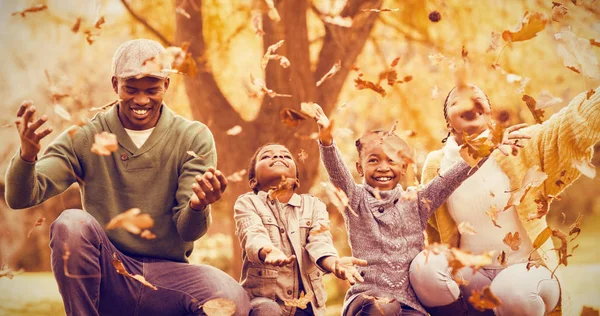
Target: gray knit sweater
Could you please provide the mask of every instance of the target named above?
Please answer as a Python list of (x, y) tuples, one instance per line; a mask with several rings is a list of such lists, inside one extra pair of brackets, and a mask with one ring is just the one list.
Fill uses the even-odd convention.
[(443, 175), (439, 175), (418, 191), (416, 199), (401, 198), (408, 193), (399, 185), (394, 189), (380, 192), (381, 200), (376, 199), (372, 193), (374, 189), (366, 183), (361, 185), (356, 184), (349, 170), (343, 161), (337, 148), (334, 144), (330, 146), (320, 145), (321, 156), (332, 183), (344, 191), (349, 199), (349, 205), (358, 216), (354, 215), (347, 208), (343, 214), (349, 238), (349, 243), (353, 256), (368, 261), (368, 266), (358, 268), (365, 281), (352, 286), (347, 293), (344, 305), (344, 310), (355, 297), (368, 290), (373, 289), (391, 294), (400, 302), (426, 314), (409, 283), (409, 269), (411, 261), (424, 247), (424, 230), (429, 217), (465, 179), (475, 172), (464, 162), (459, 162)]

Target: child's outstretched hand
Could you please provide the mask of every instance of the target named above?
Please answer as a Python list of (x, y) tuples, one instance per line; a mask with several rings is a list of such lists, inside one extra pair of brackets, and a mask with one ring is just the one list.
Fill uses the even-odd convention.
[(288, 258), (279, 248), (270, 246), (266, 246), (261, 248), (259, 252), (259, 258), (266, 264), (272, 265), (280, 267), (284, 266), (291, 263), (296, 259), (295, 255), (292, 255)]
[(363, 278), (358, 271), (355, 266), (367, 266), (367, 261), (360, 259), (352, 257), (341, 257), (336, 259), (333, 265), (332, 273), (334, 273), (337, 278), (344, 280), (348, 280), (351, 285), (353, 285), (357, 282), (364, 282)]
[(524, 146), (518, 142), (521, 140), (531, 139), (531, 136), (522, 133), (516, 132), (528, 126), (527, 124), (519, 124), (508, 127), (505, 131), (503, 137), (502, 144), (499, 145), (498, 148), (505, 156), (509, 156), (511, 154), (515, 156), (518, 154), (518, 150)]
[(319, 128), (319, 139), (322, 145), (328, 146), (332, 144), (333, 140), (332, 134), (331, 132), (332, 128), (331, 127), (331, 123), (329, 119), (325, 114), (322, 108), (318, 104), (314, 104), (315, 110), (315, 119)]

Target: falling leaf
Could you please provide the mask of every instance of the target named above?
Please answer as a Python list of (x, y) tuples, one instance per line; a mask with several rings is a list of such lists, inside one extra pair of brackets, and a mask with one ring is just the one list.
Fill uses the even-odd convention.
[[(503, 125), (499, 124), (490, 124), (489, 127), (490, 135), (488, 136), (480, 134), (476, 134), (468, 135), (464, 132), (463, 137), (464, 142), (461, 146), (459, 152), (461, 156), (470, 167), (475, 167), (483, 158), (489, 156), (495, 148), (497, 148), (502, 142), (505, 129)], [(478, 102), (474, 105), (477, 107), (482, 107)]]
[(138, 78), (147, 74), (159, 72), (183, 74), (193, 77), (198, 72), (196, 62), (192, 56), (188, 51), (190, 45), (187, 41), (179, 47), (175, 46), (167, 47), (164, 52), (146, 60), (142, 64), (142, 71)]
[(227, 180), (234, 183), (243, 181), (243, 177), (247, 172), (247, 170), (246, 169), (242, 169), (240, 170), (235, 172), (227, 177)]
[(292, 190), (296, 187), (297, 183), (297, 179), (293, 178), (285, 178), (282, 174), (282, 177), (280, 183), (275, 188), (271, 188), (268, 192), (268, 195), (269, 199), (274, 200), (278, 200), (278, 198)]
[(589, 100), (591, 96), (595, 93), (595, 90), (594, 89), (590, 89), (586, 94), (586, 100)]
[(28, 239), (35, 228), (40, 226), (44, 223), (46, 218), (42, 217), (35, 222), (33, 228), (28, 232), (27, 237)]
[(91, 148), (91, 151), (96, 154), (102, 156), (110, 156), (112, 152), (118, 151), (118, 144), (117, 140), (116, 135), (104, 131), (98, 134), (95, 134), (94, 139), (95, 141)]
[(112, 218), (106, 226), (106, 229), (109, 230), (117, 228), (122, 228), (127, 231), (138, 236), (143, 230), (148, 229), (154, 226), (154, 221), (150, 215), (146, 213), (142, 214), (139, 208), (132, 208)]
[(72, 120), (72, 116), (70, 114), (64, 107), (57, 103), (55, 104), (54, 105), (54, 111), (58, 116), (67, 121), (71, 121)]
[(597, 57), (589, 40), (582, 38), (578, 38), (574, 33), (567, 29), (563, 29), (562, 31), (555, 34), (554, 36), (558, 43), (558, 53), (563, 59), (564, 66), (576, 72), (588, 77), (596, 79), (600, 79), (600, 70)]
[(308, 304), (311, 302), (314, 295), (312, 292), (308, 292), (305, 297), (304, 291), (302, 291), (299, 298), (297, 299), (288, 300), (284, 300), (284, 302), (285, 306), (292, 307), (297, 307), (301, 309), (306, 309)]
[(552, 236), (559, 239), (561, 243), (559, 247), (553, 249), (557, 251), (558, 255), (559, 263), (559, 265), (562, 264), (566, 266), (568, 265), (568, 258), (572, 255), (568, 254), (567, 247), (568, 246), (567, 235), (559, 229), (552, 229)]
[(334, 76), (341, 68), (341, 60), (338, 60), (332, 67), (316, 84), (317, 87), (319, 87), (325, 80)]
[(143, 284), (143, 285), (148, 287), (154, 290), (159, 290), (155, 286), (148, 282), (143, 276), (139, 275), (133, 275), (128, 272), (124, 266), (121, 260), (117, 259), (116, 253), (113, 253), (113, 258), (112, 263), (117, 273), (136, 280)]
[(599, 316), (600, 314), (599, 310), (595, 308), (587, 306), (583, 306), (581, 312), (580, 316)]
[(486, 215), (488, 215), (492, 221), (494, 226), (499, 227), (497, 228), (502, 228), (497, 222), (499, 213), (502, 212), (496, 207), (491, 205), (490, 210), (486, 211)]
[(342, 17), (338, 15), (333, 17), (329, 16), (323, 16), (322, 19), (324, 22), (329, 24), (336, 25), (342, 27), (349, 28), (353, 25), (353, 21), (351, 17)]
[(486, 252), (480, 255), (475, 255), (468, 251), (464, 251), (457, 248), (451, 248), (447, 254), (448, 260), (448, 265), (452, 276), (454, 280), (460, 283), (464, 284), (464, 280), (458, 278), (457, 273), (464, 267), (470, 267), (475, 271), (485, 266), (492, 264), (493, 260), (493, 251)]
[(199, 155), (192, 151), (186, 151), (187, 154), (195, 158), (202, 159), (204, 159), (204, 156), (203, 155)]
[(544, 109), (546, 108), (560, 103), (563, 102), (563, 99), (559, 97), (555, 97), (550, 94), (547, 90), (543, 90), (538, 96), (535, 109)]
[(545, 197), (541, 192), (538, 197), (533, 201), (537, 204), (537, 209), (536, 213), (532, 213), (528, 214), (528, 220), (532, 220), (539, 219), (546, 215), (548, 212), (549, 208), (549, 204), (552, 200), (552, 198), (550, 197)]
[(536, 104), (537, 104), (536, 100), (532, 97), (528, 95), (523, 95), (522, 99), (526, 104), (528, 108), (532, 114), (536, 122), (536, 123), (540, 124), (543, 122), (544, 110), (536, 108)]
[(438, 98), (440, 95), (440, 91), (438, 85), (435, 85), (433, 89), (432, 88), (431, 97), (432, 100)]
[(568, 235), (570, 236), (574, 234), (576, 234), (575, 235), (572, 240), (578, 237), (581, 231), (580, 227), (581, 223), (581, 221), (583, 217), (580, 212), (575, 222), (569, 227), (569, 231)]
[(397, 12), (401, 9), (397, 8), (393, 8), (393, 9), (388, 8), (384, 8), (378, 9), (372, 8), (370, 9), (363, 9), (360, 11), (367, 12), (377, 12), (375, 13), (384, 12)]
[(414, 163), (412, 155), (412, 151), (406, 142), (394, 134), (391, 135), (387, 134), (381, 137), (381, 142), (382, 148), (385, 154), (391, 159), (396, 162), (402, 162), (407, 164)]
[(93, 33), (89, 30), (85, 30), (84, 33), (84, 34), (89, 45), (92, 45), (95, 40), (96, 37), (99, 36), (99, 33)]
[(593, 46), (600, 47), (600, 41), (596, 41), (595, 39), (591, 39), (589, 40), (591, 45)]
[(369, 89), (374, 91), (378, 93), (383, 97), (387, 96), (386, 95), (386, 91), (378, 84), (373, 83), (373, 82), (361, 79), (360, 76), (363, 74), (361, 74), (356, 78), (354, 79), (355, 85), (355, 86), (358, 90)]
[(324, 233), (330, 230), (329, 226), (325, 225), (321, 223), (320, 222), (318, 228), (310, 230), (310, 235), (315, 235), (319, 234)]
[(38, 12), (48, 9), (47, 5), (43, 4), (37, 4), (20, 11), (19, 11), (11, 13), (11, 16), (20, 15), (21, 15), (21, 17), (25, 18), (27, 13), (31, 13)]
[(547, 22), (547, 18), (544, 13), (535, 12), (531, 13), (526, 11), (521, 21), (520, 25), (513, 31), (506, 30), (502, 33), (502, 37), (505, 41), (510, 42), (516, 42), (521, 41), (528, 40), (535, 37), (537, 33), (541, 31), (545, 28)]
[(304, 120), (305, 120), (309, 117), (307, 115), (299, 111), (289, 108), (285, 108), (280, 111), (280, 116), (283, 122), (284, 123), (289, 126), (293, 127), (297, 126), (299, 121)]
[(552, 235), (552, 230), (550, 227), (546, 227), (543, 231), (538, 234), (533, 243), (533, 250), (539, 249)]
[(298, 153), (298, 158), (301, 163), (304, 163), (307, 158), (308, 158), (308, 154), (302, 149), (300, 153)]
[(188, 19), (192, 18), (191, 17), (189, 13), (183, 8), (179, 6), (175, 8), (175, 13), (183, 16)]
[(318, 132), (314, 132), (309, 135), (300, 135), (297, 131), (295, 134), (294, 132), (294, 137), (303, 140), (317, 140), (319, 136), (319, 134)]
[(274, 1), (272, 0), (265, 0), (266, 5), (267, 3), (268, 11), (268, 15), (270, 19), (276, 22), (279, 22), (281, 19), (279, 14), (276, 8), (275, 9)]
[(238, 125), (237, 125), (226, 131), (226, 134), (230, 136), (234, 136), (240, 134), (242, 131), (242, 127)]
[(263, 28), (262, 13), (258, 10), (253, 10), (252, 13), (251, 23), (253, 28), (256, 35), (263, 36), (265, 35)]
[(17, 270), (19, 271), (14, 271), (11, 269), (3, 265), (0, 268), (0, 278), (5, 277), (9, 279), (13, 279), (14, 276), (20, 274), (21, 274), (25, 271), (23, 269)]
[(507, 233), (503, 240), (504, 244), (505, 244), (510, 247), (512, 251), (518, 251), (522, 241), (521, 237), (519, 236), (519, 232), (517, 231), (518, 232), (514, 232), (514, 234), (510, 232)]
[(156, 238), (156, 235), (151, 232), (152, 231), (145, 229), (147, 230), (143, 230), (140, 234), (140, 237), (148, 240), (152, 240)]
[(492, 30), (491, 35), (490, 43), (486, 51), (486, 53), (493, 51), (494, 51), (500, 47), (501, 33), (493, 31)]
[(343, 214), (346, 207), (354, 216), (358, 217), (358, 214), (350, 207), (348, 198), (344, 191), (334, 186), (330, 183), (322, 183), (323, 186), (325, 186), (327, 194), (329, 198), (331, 203), (337, 208), (339, 212)]
[(301, 112), (307, 115), (308, 117), (315, 118), (316, 116), (318, 104), (311, 102), (302, 102), (301, 105)]
[(507, 255), (505, 251), (500, 251), (502, 252), (498, 255), (497, 259), (501, 266), (507, 267)]
[(577, 160), (573, 160), (572, 165), (580, 172), (585, 176), (591, 179), (595, 179), (596, 177), (596, 168), (589, 160), (584, 158), (584, 159)]
[(472, 305), (474, 307), (479, 311), (492, 310), (502, 304), (501, 300), (491, 292), (489, 285), (485, 285), (480, 291), (473, 289), (471, 295), (468, 300)]
[(272, 98), (277, 97), (291, 97), (291, 95), (285, 94), (279, 94), (270, 89), (267, 88), (265, 82), (261, 79), (254, 77), (251, 72), (250, 75), (250, 79), (252, 84), (260, 89), (260, 95), (261, 97), (265, 94)]
[(438, 65), (446, 59), (446, 57), (440, 53), (434, 53), (436, 54), (430, 53), (428, 56), (428, 58), (431, 64), (434, 66)]
[(79, 30), (81, 25), (82, 19), (83, 18), (78, 17), (74, 25), (72, 26), (71, 30), (73, 33), (77, 33)]
[(95, 28), (100, 29), (101, 29), (101, 26), (105, 23), (105, 19), (104, 16), (100, 16), (96, 21), (94, 25)]
[(223, 298), (216, 298), (210, 300), (206, 302), (201, 306), (204, 313), (208, 316), (230, 316), (235, 314), (236, 310), (236, 306), (234, 302), (230, 300)]
[(285, 40), (280, 40), (280, 41), (274, 44), (269, 46), (266, 51), (261, 60), (261, 65), (262, 69), (266, 69), (269, 60), (279, 60), (280, 64), (283, 68), (286, 68), (290, 66), (290, 64), (289, 60), (285, 57), (280, 55), (274, 54), (276, 50), (282, 46), (284, 44)]
[(536, 165), (528, 169), (522, 181), (521, 187), (513, 192), (504, 210), (508, 209), (512, 206), (518, 206), (522, 202), (524, 198), (527, 193), (531, 188), (538, 187), (548, 178), (547, 174), (538, 170), (539, 166)]
[(560, 22), (566, 15), (568, 11), (567, 7), (560, 3), (556, 2), (552, 2), (552, 15), (551, 19), (556, 22)]
[(461, 222), (460, 224), (459, 222), (458, 229), (459, 233), (462, 235), (466, 234), (473, 235), (477, 234), (477, 233), (473, 226), (468, 222)]

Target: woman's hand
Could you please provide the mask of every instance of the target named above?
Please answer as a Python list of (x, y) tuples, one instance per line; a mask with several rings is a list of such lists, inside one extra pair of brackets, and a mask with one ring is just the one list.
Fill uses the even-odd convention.
[(518, 124), (508, 127), (505, 131), (503, 137), (502, 143), (497, 147), (505, 156), (509, 156), (511, 153), (514, 157), (518, 154), (518, 150), (524, 146), (520, 143), (521, 140), (525, 141), (532, 137), (523, 133), (516, 132), (528, 126), (527, 124)]

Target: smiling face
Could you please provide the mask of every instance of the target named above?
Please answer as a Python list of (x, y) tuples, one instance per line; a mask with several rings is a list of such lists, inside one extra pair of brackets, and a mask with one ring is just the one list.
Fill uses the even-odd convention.
[(281, 182), (282, 178), (297, 178), (298, 174), (296, 164), (291, 153), (285, 146), (277, 144), (271, 144), (263, 147), (259, 150), (255, 158), (254, 167), (254, 173), (249, 173), (250, 179), (250, 186), (257, 190), (268, 190), (268, 188), (276, 186)]
[(446, 102), (447, 124), (453, 134), (457, 136), (457, 140), (462, 139), (463, 132), (469, 135), (481, 133), (487, 129), (492, 120), (491, 111), (491, 107), (487, 97), (483, 91), (478, 87), (474, 85), (470, 85), (462, 89), (454, 88), (449, 94)]
[(359, 160), (356, 164), (357, 170), (361, 176), (363, 176), (367, 184), (382, 191), (390, 190), (396, 187), (406, 172), (407, 164), (401, 160), (400, 162), (392, 160), (384, 151), (381, 142), (381, 136), (377, 134), (372, 134), (360, 138), (361, 146), (359, 153)]
[(133, 130), (144, 130), (154, 127), (157, 123), (160, 116), (161, 107), (164, 95), (168, 88), (170, 82), (169, 78), (162, 79), (151, 77), (143, 77), (139, 79), (132, 78), (130, 79), (119, 79), (113, 76), (112, 81), (113, 88), (119, 97), (119, 117), (121, 122), (125, 128)]

